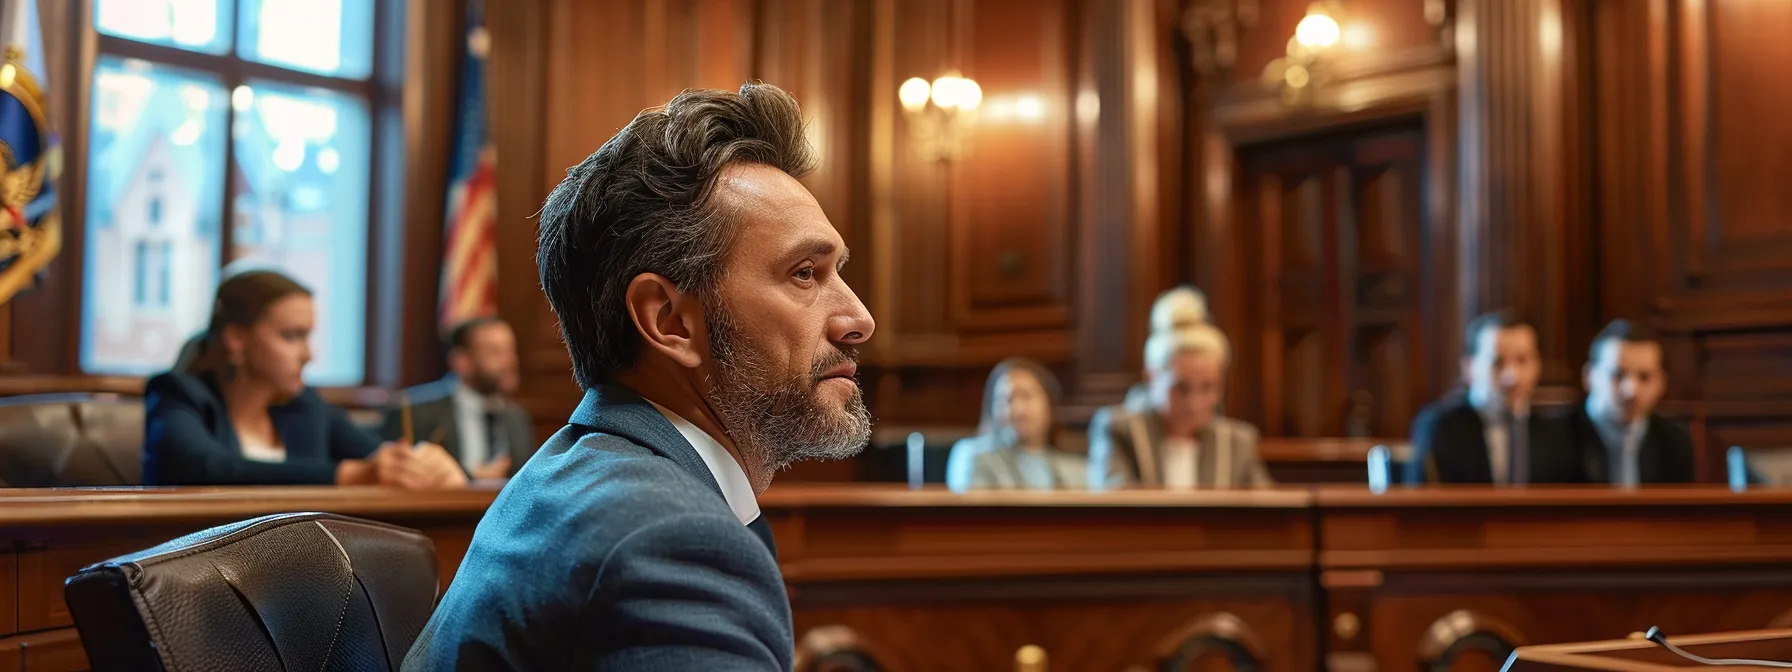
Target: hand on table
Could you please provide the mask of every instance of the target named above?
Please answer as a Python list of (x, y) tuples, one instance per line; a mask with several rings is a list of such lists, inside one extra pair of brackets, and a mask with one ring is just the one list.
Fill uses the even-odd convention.
[(437, 444), (426, 442), (411, 446), (403, 443), (391, 442), (382, 446), (374, 458), (376, 463), (381, 484), (411, 490), (448, 489), (465, 487), (468, 482), (467, 476), (456, 460)]

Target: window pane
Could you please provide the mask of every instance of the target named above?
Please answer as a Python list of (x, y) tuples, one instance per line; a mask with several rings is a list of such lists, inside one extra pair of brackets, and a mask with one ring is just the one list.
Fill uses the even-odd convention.
[(243, 0), (239, 20), (240, 55), (247, 59), (283, 67), (340, 77), (365, 78), (372, 72), (374, 0)]
[(234, 137), (237, 168), (232, 216), (232, 263), (281, 269), (314, 291), (318, 313), (311, 362), (305, 376), (313, 385), (353, 385), (363, 381), (370, 174), (370, 119), (364, 101), (333, 92), (255, 82), (233, 92), (233, 103), (239, 111)]
[(232, 0), (95, 0), (95, 27), (102, 33), (144, 42), (215, 54), (224, 54), (230, 50)]
[(221, 84), (210, 76), (147, 62), (101, 57), (94, 72), (89, 143), (81, 355), (83, 369), (93, 373), (145, 374), (168, 370), (185, 340), (205, 327), (219, 267), (223, 170), (227, 96)]

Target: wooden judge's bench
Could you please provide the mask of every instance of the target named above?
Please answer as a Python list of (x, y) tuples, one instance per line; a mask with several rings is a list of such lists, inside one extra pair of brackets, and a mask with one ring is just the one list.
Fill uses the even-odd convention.
[[(1497, 667), (1517, 646), (1619, 639), (1657, 624), (1673, 635), (1792, 626), (1792, 491), (1545, 489), (1394, 490), (1380, 495), (1349, 487), (1248, 492), (984, 493), (966, 496), (874, 486), (776, 486), (760, 501), (777, 535), (803, 662), (850, 651), (886, 670), (1010, 670), (1022, 647), (1039, 647), (1050, 670), (1190, 669), (1195, 666), (1272, 670), (1399, 670)], [(434, 538), (445, 582), (450, 580), (493, 491), (420, 494), (354, 488), (220, 488), (216, 489), (0, 491), (0, 672), (84, 669), (85, 659), (62, 598), (62, 580), (83, 565), (215, 525), (275, 512), (321, 510), (412, 526)]]

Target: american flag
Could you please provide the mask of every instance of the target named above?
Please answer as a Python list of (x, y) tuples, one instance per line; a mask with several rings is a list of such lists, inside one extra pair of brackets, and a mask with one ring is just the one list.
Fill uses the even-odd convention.
[(485, 59), (489, 49), (489, 36), (484, 29), (481, 0), (468, 2), (468, 37), (462, 71), (456, 139), (448, 195), (440, 310), (441, 324), (452, 325), (463, 320), (495, 314), (497, 283), (495, 181), (495, 154), (487, 132), (485, 101)]

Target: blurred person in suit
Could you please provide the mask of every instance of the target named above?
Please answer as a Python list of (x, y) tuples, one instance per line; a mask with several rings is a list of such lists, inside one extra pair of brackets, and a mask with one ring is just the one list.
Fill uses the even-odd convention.
[(1569, 414), (1569, 430), (1582, 455), (1589, 481), (1628, 487), (1649, 483), (1691, 483), (1695, 478), (1694, 447), (1690, 434), (1679, 424), (1655, 413), (1656, 406), (1664, 395), (1667, 382), (1661, 341), (1655, 333), (1642, 325), (1621, 319), (1612, 321), (1594, 338), (1583, 374), (1588, 397)]
[(153, 377), (147, 382), (143, 478), (147, 485), (203, 485), (384, 484), (415, 489), (465, 486), (465, 477), (440, 445), (385, 443), (359, 427), (304, 384), (302, 373), (311, 356), (309, 343), (316, 311), (310, 290), (274, 271), (250, 271), (231, 276), (219, 284), (208, 328), (182, 369)]
[(1084, 489), (1087, 484), (1087, 462), (1085, 456), (1058, 449), (1059, 427), (1054, 416), (1062, 393), (1058, 380), (1044, 365), (1028, 358), (1009, 358), (997, 364), (987, 377), (978, 434), (959, 441), (953, 447), (948, 461), (968, 461), (967, 476), (961, 484), (948, 483), (956, 493), (972, 489)]
[(408, 404), (414, 435), (438, 443), (459, 461), (466, 473), (474, 479), (504, 479), (514, 474), (537, 448), (530, 415), (512, 399), (520, 380), (515, 335), (509, 324), (495, 316), (464, 320), (450, 329), (445, 340), (450, 374), (443, 379), (406, 390), (399, 405), (387, 410), (381, 435), (392, 441), (404, 437), (404, 404)]
[(848, 256), (844, 241), (800, 179), (816, 164), (796, 99), (769, 84), (746, 84), (737, 91), (686, 90), (665, 106), (645, 111), (569, 172), (541, 209), (537, 260), (543, 289), (557, 316), (583, 398), (569, 420), (513, 477), (480, 522), (459, 571), (404, 662), (405, 670), (791, 670), (795, 654), (791, 611), (771, 532), (756, 503), (776, 472), (801, 459), (840, 459), (856, 454), (871, 437), (870, 419), (856, 380), (856, 349), (873, 335), (874, 320), (840, 274)]
[(1229, 344), (1224, 334), (1205, 321), (1152, 334), (1145, 347), (1145, 398), (1099, 410), (1089, 427), (1089, 488), (1098, 490), (1125, 484), (1175, 489), (1240, 488), (1269, 487), (1275, 485), (1257, 452), (1258, 430), (1249, 423), (1221, 416), (1226, 372), (1229, 364)]
[[(1192, 286), (1184, 285), (1164, 291), (1154, 301), (1149, 317), (1149, 336), (1182, 328), (1209, 324), (1209, 315), (1204, 293)], [(1147, 386), (1143, 381), (1129, 388), (1123, 405), (1136, 411), (1143, 411), (1149, 408), (1149, 395)]]
[(1535, 327), (1506, 311), (1476, 316), (1465, 328), (1462, 374), (1467, 389), (1450, 394), (1422, 409), (1412, 424), (1412, 457), (1405, 467), (1405, 481), (1410, 484), (1431, 483), (1496, 484), (1571, 483), (1584, 481), (1584, 468), (1562, 417), (1535, 412), (1531, 405), (1542, 367)]

